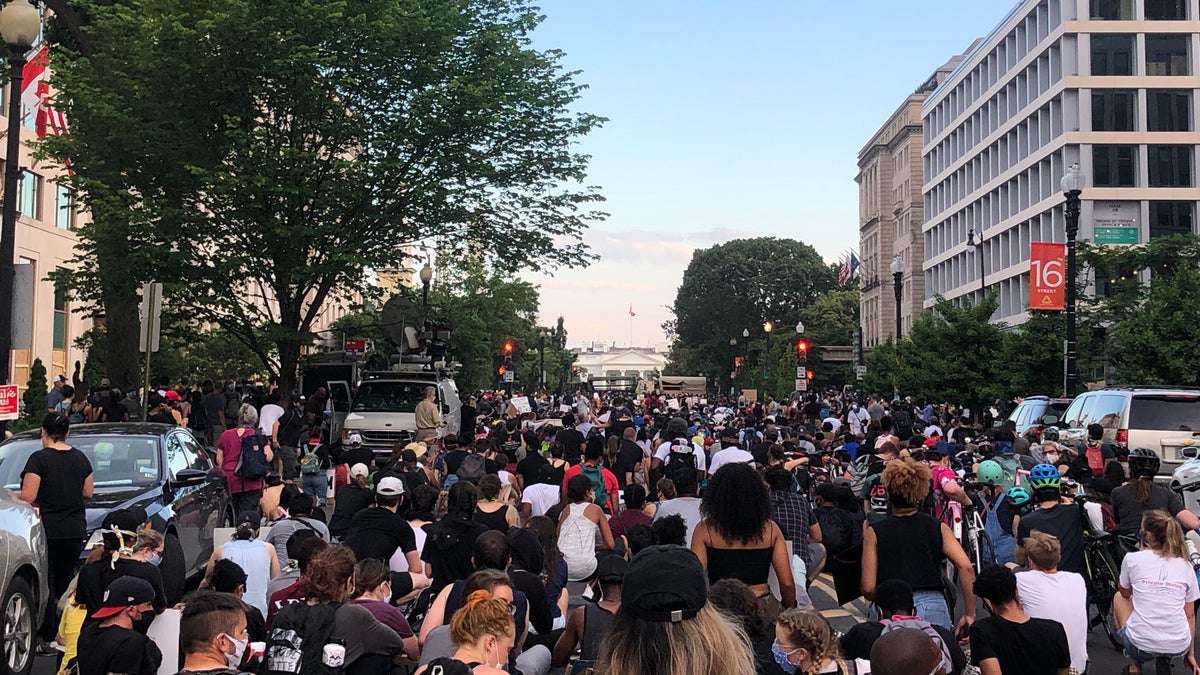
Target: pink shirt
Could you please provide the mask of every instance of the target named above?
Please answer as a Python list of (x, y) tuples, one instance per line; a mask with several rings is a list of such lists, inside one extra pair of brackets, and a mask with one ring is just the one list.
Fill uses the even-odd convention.
[(225, 430), (218, 440), (217, 447), (222, 453), (221, 469), (227, 480), (230, 494), (235, 494), (263, 489), (263, 479), (247, 480), (235, 475), (234, 471), (237, 466), (241, 451), (243, 435), (257, 433), (256, 429), (244, 427)]

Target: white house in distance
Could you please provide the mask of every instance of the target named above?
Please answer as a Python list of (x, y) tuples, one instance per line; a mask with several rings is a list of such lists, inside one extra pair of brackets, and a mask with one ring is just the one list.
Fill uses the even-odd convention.
[(576, 356), (576, 363), (584, 377), (607, 377), (624, 376), (648, 379), (657, 373), (661, 373), (668, 362), (666, 343), (652, 347), (619, 347), (597, 343), (588, 343), (581, 347), (576, 347), (571, 350)]

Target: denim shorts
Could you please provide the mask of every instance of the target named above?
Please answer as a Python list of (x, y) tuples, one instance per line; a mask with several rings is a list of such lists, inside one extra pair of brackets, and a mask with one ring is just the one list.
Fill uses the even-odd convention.
[(1126, 657), (1140, 665), (1154, 660), (1159, 657), (1181, 658), (1190, 652), (1186, 649), (1180, 652), (1172, 654), (1162, 654), (1144, 651), (1135, 646), (1131, 641), (1124, 626), (1118, 630), (1118, 635), (1122, 638), (1124, 645), (1124, 653)]

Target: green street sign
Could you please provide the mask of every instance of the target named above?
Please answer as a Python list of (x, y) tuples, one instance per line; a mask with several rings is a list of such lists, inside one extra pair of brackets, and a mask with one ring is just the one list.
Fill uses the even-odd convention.
[(1111, 226), (1098, 226), (1094, 228), (1094, 243), (1099, 244), (1139, 244), (1139, 227)]

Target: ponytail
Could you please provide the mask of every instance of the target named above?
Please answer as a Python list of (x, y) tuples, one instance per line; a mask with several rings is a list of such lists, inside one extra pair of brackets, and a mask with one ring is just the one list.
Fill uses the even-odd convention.
[(1146, 507), (1153, 492), (1154, 485), (1152, 477), (1143, 477), (1133, 479), (1132, 485), (1136, 501), (1144, 507)]
[(1175, 558), (1188, 559), (1188, 554), (1182, 528), (1171, 515), (1162, 510), (1152, 509), (1145, 512), (1142, 519), (1142, 531), (1150, 537), (1146, 545), (1164, 558)]
[(500, 599), (493, 598), (491, 592), (484, 590), (476, 590), (467, 596), (462, 607), (453, 615), (450, 624), (452, 642), (460, 646), (473, 644), (485, 635), (515, 635), (515, 627), (509, 604)]

